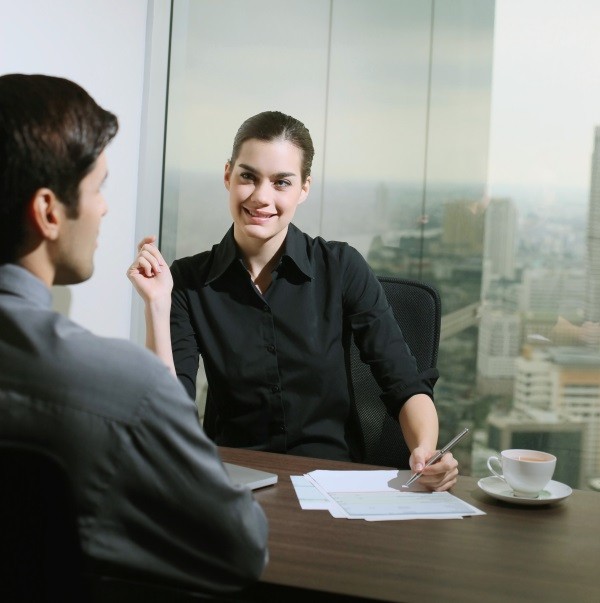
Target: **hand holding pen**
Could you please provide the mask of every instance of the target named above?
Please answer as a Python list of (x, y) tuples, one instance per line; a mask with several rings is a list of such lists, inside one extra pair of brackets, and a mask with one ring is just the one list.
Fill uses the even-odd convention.
[(430, 457), (421, 471), (418, 471), (412, 475), (410, 479), (402, 487), (408, 487), (421, 477), (425, 468), (430, 466), (437, 462), (449, 451), (470, 431), (466, 428), (454, 438), (447, 444), (431, 457)]

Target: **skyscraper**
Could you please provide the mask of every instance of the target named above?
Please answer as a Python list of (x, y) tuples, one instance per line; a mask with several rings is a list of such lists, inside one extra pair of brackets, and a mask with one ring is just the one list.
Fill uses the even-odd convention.
[(443, 209), (442, 236), (442, 241), (446, 253), (450, 253), (464, 256), (481, 255), (483, 249), (484, 229), (484, 214), (472, 200), (456, 200), (444, 203)]
[[(589, 350), (584, 347), (538, 347), (526, 346), (523, 354), (516, 362), (516, 369), (514, 399), (514, 410), (523, 412), (549, 411), (561, 414), (570, 419), (582, 422), (585, 426), (581, 452), (581, 463), (585, 485), (592, 479), (600, 478), (600, 352)], [(571, 450), (570, 445), (564, 448)]]
[(481, 318), (479, 326), (477, 356), (477, 383), (479, 392), (485, 394), (508, 394), (512, 392), (515, 369), (515, 362), (519, 355), (521, 338), (521, 318), (516, 312), (506, 311), (490, 303), (483, 302), (481, 309)]
[(600, 126), (596, 126), (594, 148), (592, 157), (591, 176), (588, 217), (587, 242), (587, 280), (585, 304), (585, 321), (600, 323)]
[(517, 212), (514, 202), (510, 199), (501, 199), (493, 198), (485, 211), (484, 258), (484, 271), (489, 271), (489, 278), (500, 278), (511, 280), (515, 278), (517, 237)]

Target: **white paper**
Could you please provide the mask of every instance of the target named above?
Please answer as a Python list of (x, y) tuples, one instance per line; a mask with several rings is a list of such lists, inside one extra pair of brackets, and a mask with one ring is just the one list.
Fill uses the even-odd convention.
[(336, 471), (316, 470), (304, 476), (330, 503), (328, 508), (333, 516), (338, 518), (343, 517), (350, 519), (364, 519), (372, 521), (408, 519), (441, 519), (460, 518), (471, 515), (481, 515), (485, 513), (447, 492), (439, 493), (429, 492), (416, 481), (410, 488), (401, 488), (410, 476), (410, 471), (386, 470), (362, 471)]
[(337, 492), (379, 492), (384, 491), (427, 492), (426, 488), (422, 486), (418, 480), (408, 488), (401, 488), (413, 474), (408, 470), (348, 470), (344, 471), (318, 470), (313, 471), (307, 475), (313, 482), (317, 482), (321, 488), (330, 493)]
[(300, 504), (301, 508), (307, 510), (329, 510), (330, 504), (329, 498), (325, 496), (308, 480), (303, 476), (290, 476), (293, 485)]

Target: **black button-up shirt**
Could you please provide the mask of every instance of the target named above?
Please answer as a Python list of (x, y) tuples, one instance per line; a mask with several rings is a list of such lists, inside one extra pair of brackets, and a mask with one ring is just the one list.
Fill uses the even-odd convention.
[(432, 394), (438, 371), (432, 370), (419, 374), (379, 282), (362, 256), (348, 244), (309, 237), (290, 223), (281, 261), (272, 273), (273, 282), (262, 296), (254, 285), (244, 265), (230, 229), (221, 242), (209, 251), (174, 261), (172, 268), (174, 282), (171, 322), (172, 347), (177, 375), (193, 398), (200, 354), (203, 359), (211, 398), (217, 415), (215, 440), (218, 444), (325, 458), (349, 460), (350, 454), (346, 437), (352, 398), (346, 361), (351, 331), (383, 391), (382, 399), (396, 420), (403, 402), (416, 393)]

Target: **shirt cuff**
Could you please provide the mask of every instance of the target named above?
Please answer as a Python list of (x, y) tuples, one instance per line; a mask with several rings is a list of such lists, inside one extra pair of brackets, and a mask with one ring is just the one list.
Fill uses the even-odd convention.
[(388, 414), (397, 422), (400, 411), (406, 401), (413, 396), (417, 394), (427, 394), (433, 401), (433, 389), (435, 384), (439, 377), (439, 373), (437, 368), (430, 368), (418, 375), (417, 379), (408, 384), (401, 387), (395, 388), (381, 394), (381, 398), (387, 409)]

